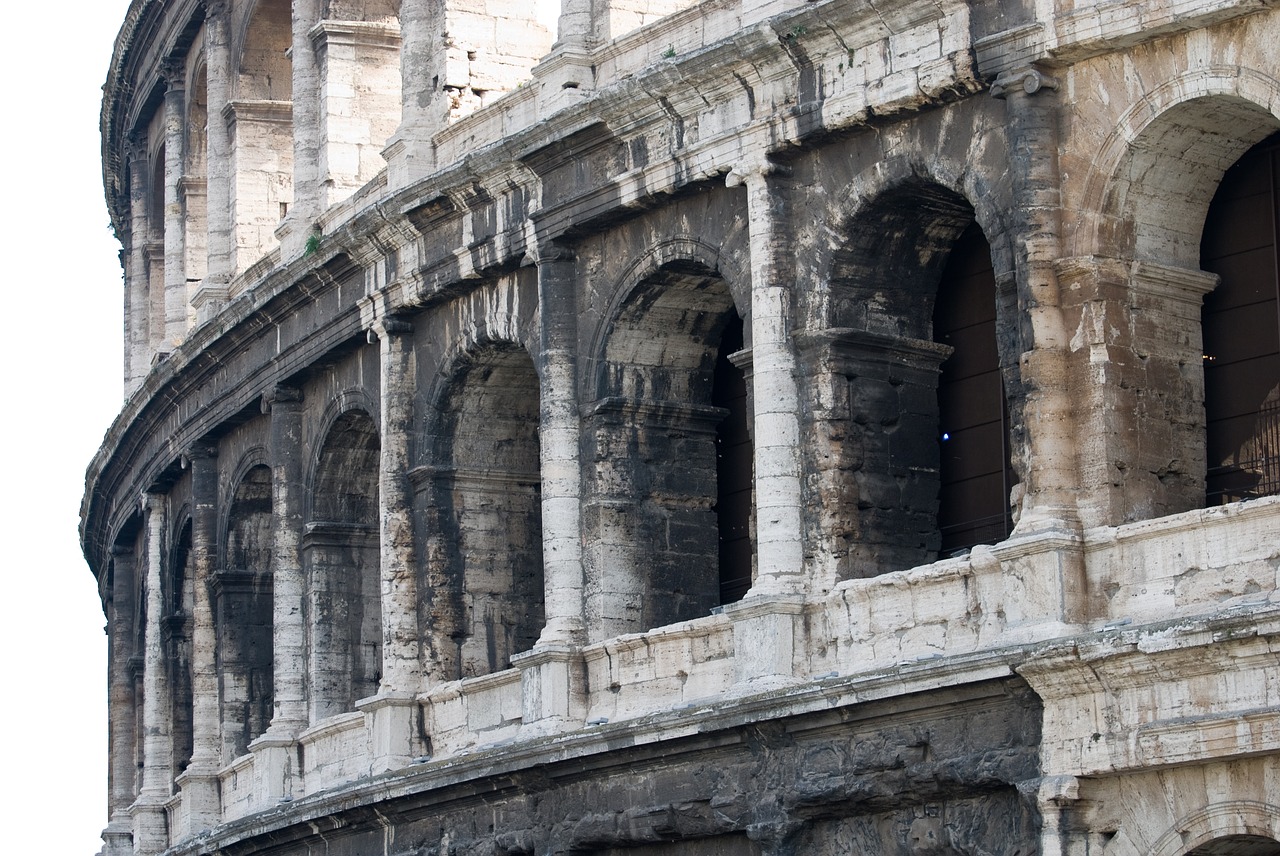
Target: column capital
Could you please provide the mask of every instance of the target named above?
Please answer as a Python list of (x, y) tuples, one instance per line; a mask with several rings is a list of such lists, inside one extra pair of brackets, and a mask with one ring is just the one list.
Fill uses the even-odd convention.
[(167, 86), (166, 94), (184, 91), (186, 82), (186, 62), (184, 57), (175, 54), (167, 57), (160, 62), (160, 76)]
[(262, 396), (261, 403), (261, 412), (268, 415), (276, 405), (301, 405), (304, 399), (304, 395), (301, 389), (286, 385), (277, 385), (270, 391)]
[(772, 159), (766, 153), (745, 158), (733, 166), (725, 178), (725, 185), (729, 188), (746, 185), (753, 181), (768, 179), (783, 179), (788, 178), (793, 174), (790, 165), (779, 163)]
[(230, 13), (231, 0), (204, 0), (205, 14), (206, 21), (212, 18), (223, 18)]
[(990, 90), (992, 97), (1004, 99), (1020, 90), (1027, 95), (1033, 95), (1046, 89), (1057, 91), (1060, 85), (1057, 79), (1045, 74), (1034, 67), (1028, 66), (1001, 73), (992, 84)]
[(388, 315), (375, 320), (369, 331), (378, 338), (397, 337), (410, 335), (413, 331), (413, 324), (408, 318), (398, 315)]
[(193, 443), (183, 454), (183, 462), (184, 466), (189, 466), (193, 461), (201, 460), (214, 459), (218, 457), (219, 451), (217, 444), (209, 440), (203, 440)]

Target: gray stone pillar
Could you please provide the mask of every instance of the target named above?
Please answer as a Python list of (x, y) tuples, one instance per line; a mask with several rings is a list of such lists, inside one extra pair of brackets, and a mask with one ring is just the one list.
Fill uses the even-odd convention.
[(322, 210), (321, 163), (321, 135), (320, 96), (321, 90), (320, 71), (311, 32), (321, 19), (319, 0), (292, 0), (292, 41), (291, 56), (292, 82), (292, 182), (293, 196), (288, 213), (277, 232), (281, 242), (282, 257), (287, 260), (301, 256)]
[(109, 824), (103, 832), (104, 856), (127, 856), (133, 852), (132, 835), (132, 822), (129, 816), (129, 807), (135, 799), (136, 769), (136, 710), (132, 670), (130, 665), (135, 637), (135, 559), (132, 547), (117, 547), (112, 550), (112, 582), (108, 603), (109, 623)]
[(260, 768), (256, 772), (266, 791), (263, 797), (273, 801), (301, 790), (301, 769), (296, 737), (308, 725), (306, 684), (307, 666), (304, 602), (306, 581), (302, 553), (305, 508), (302, 433), (303, 397), (299, 389), (279, 385), (262, 402), (262, 411), (270, 414), (270, 451), (272, 478), (272, 577), (273, 716), (267, 731), (249, 745)]
[(388, 186), (390, 190), (402, 188), (435, 169), (435, 159), (431, 135), (444, 126), (448, 105), (440, 87), (445, 73), (443, 49), (444, 3), (433, 0), (403, 0), (400, 12), (401, 119), (399, 127), (388, 142), (384, 155), (388, 165)]
[(1062, 318), (1062, 295), (1055, 264), (1061, 256), (1059, 143), (1057, 82), (1030, 67), (1002, 74), (992, 86), (992, 96), (1005, 99), (1014, 203), (1011, 224), (1018, 253), (1016, 260), (1020, 313), (1031, 333), (1020, 359), (1022, 386), (1027, 391), (1018, 415), (1026, 428), (1027, 448), (1013, 451), (1024, 489), (1015, 535), (1041, 531), (1078, 530), (1075, 491), (1078, 481), (1077, 454), (1080, 427), (1074, 418), (1068, 366), (1069, 335)]
[(206, 0), (204, 39), (206, 63), (208, 133), (206, 167), (207, 238), (208, 254), (207, 272), (192, 300), (198, 324), (206, 321), (221, 311), (229, 296), (229, 286), (234, 274), (234, 262), (231, 199), (231, 139), (227, 124), (223, 119), (231, 93), (230, 0)]
[(149, 369), (150, 359), (150, 273), (147, 249), (149, 234), (147, 211), (147, 168), (146, 143), (144, 138), (131, 140), (129, 148), (130, 204), (130, 220), (126, 283), (127, 303), (125, 348), (127, 365), (124, 394), (129, 395), (141, 385)]
[(581, 522), (581, 490), (580, 418), (576, 387), (577, 312), (575, 259), (565, 252), (552, 252), (539, 259), (538, 268), (542, 350), (542, 388), (540, 392), (540, 445), (542, 496), (542, 525), (546, 624), (538, 646), (581, 644), (584, 640), (584, 579)]
[(170, 58), (164, 62), (162, 72), (166, 85), (163, 113), (165, 145), (164, 182), (164, 326), (163, 349), (168, 352), (181, 343), (186, 335), (188, 306), (185, 241), (186, 229), (182, 193), (186, 143), (185, 124), (186, 113), (185, 62), (180, 59)]
[(145, 600), (146, 620), (144, 653), (143, 754), (141, 789), (131, 809), (135, 853), (145, 856), (163, 851), (168, 846), (166, 803), (171, 795), (172, 767), (170, 732), (170, 691), (164, 652), (162, 629), (164, 610), (163, 588), (165, 541), (167, 525), (167, 496), (158, 492), (150, 492), (143, 497), (147, 528), (146, 545)]
[(193, 570), (192, 689), (193, 707), (192, 716), (193, 738), (191, 760), (178, 782), (183, 791), (189, 829), (193, 832), (211, 828), (221, 821), (221, 812), (218, 774), (220, 737), (219, 686), (216, 662), (216, 637), (210, 587), (217, 561), (218, 487), (217, 448), (211, 444), (198, 444), (187, 454), (191, 465), (193, 510), (191, 555)]
[(372, 761), (375, 772), (406, 766), (416, 753), (417, 739), (414, 727), (415, 694), (423, 688), (423, 665), (418, 618), (417, 569), (413, 513), (413, 490), (410, 480), (410, 447), (417, 376), (412, 323), (392, 316), (382, 318), (373, 328), (380, 344), (381, 435), (379, 469), (379, 543), (381, 583), (382, 675), (378, 696), (360, 706), (370, 719)]
[(407, 320), (391, 317), (382, 319), (375, 331), (380, 341), (382, 438), (380, 452), (379, 494), (382, 592), (383, 658), (382, 692), (392, 694), (416, 693), (421, 687), (422, 671), (417, 613), (416, 560), (413, 519), (413, 490), (409, 480), (411, 435), (413, 424), (413, 404), (417, 381), (412, 325)]
[(757, 577), (748, 596), (756, 594), (778, 595), (803, 593), (805, 586), (803, 561), (799, 429), (800, 407), (792, 330), (791, 292), (794, 286), (793, 244), (788, 227), (791, 182), (766, 162), (730, 173), (729, 184), (742, 183), (747, 191), (751, 254), (751, 298), (750, 317), (754, 413), (755, 497)]
[(544, 581), (545, 626), (534, 650), (511, 657), (513, 665), (521, 670), (523, 734), (530, 736), (552, 733), (581, 725), (586, 709), (586, 672), (580, 648), (585, 641), (584, 562), (581, 527), (581, 427), (576, 385), (576, 259), (561, 247), (545, 248), (538, 259), (541, 334), (540, 445), (542, 542)]

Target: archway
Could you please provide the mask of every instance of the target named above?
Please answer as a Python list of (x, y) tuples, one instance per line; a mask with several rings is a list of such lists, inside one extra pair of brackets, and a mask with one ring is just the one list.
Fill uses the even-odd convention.
[(541, 493), (539, 442), (539, 380), (531, 358), (519, 345), (491, 343), (465, 355), (456, 366), (441, 407), (437, 459), (441, 462), (434, 477), (432, 502), (440, 535), (431, 553), (444, 560), (443, 577), (447, 581), (442, 618), (451, 638), (446, 649), (455, 658), (458, 677), (478, 676), (509, 668), (511, 655), (532, 649), (545, 623), (545, 597), (542, 558)]
[(382, 640), (378, 535), (378, 490), (379, 434), (371, 417), (361, 410), (348, 410), (337, 417), (327, 432), (319, 454), (313, 482), (310, 519), (304, 536), (304, 560), (308, 574), (310, 701), (312, 722), (352, 709), (357, 699), (375, 694), (381, 678)]
[(214, 577), (214, 608), (218, 642), (216, 663), (220, 689), (223, 754), (224, 762), (246, 753), (249, 743), (267, 729), (273, 710), (273, 594), (271, 568), (272, 534), (271, 471), (265, 464), (256, 464), (242, 475), (232, 495), (222, 547), (225, 564)]
[(599, 394), (588, 433), (597, 472), (587, 509), (588, 526), (596, 529), (593, 579), (588, 580), (589, 621), (606, 638), (705, 615), (713, 607), (744, 594), (751, 581), (751, 448), (746, 390), (741, 370), (727, 358), (742, 347), (742, 323), (725, 280), (715, 271), (693, 260), (668, 262), (639, 281), (617, 311), (603, 348), (597, 387)]
[(820, 537), (827, 539), (841, 579), (867, 577), (920, 565), (976, 544), (999, 541), (1011, 530), (1010, 487), (1017, 478), (1011, 464), (1010, 421), (999, 342), (1001, 314), (990, 248), (970, 204), (955, 192), (921, 179), (908, 179), (862, 206), (846, 228), (847, 241), (833, 255), (827, 313), (814, 380), (819, 396), (835, 403), (819, 418), (822, 435), (841, 439), (830, 459), (815, 461), (823, 491), (840, 501), (822, 503)]
[(1206, 297), (1202, 311), (1203, 360), (1206, 425), (1206, 503), (1210, 505), (1280, 493), (1280, 282), (1276, 255), (1280, 244), (1280, 133), (1249, 149), (1224, 175), (1206, 216), (1201, 246), (1201, 267), (1220, 276), (1220, 284)]

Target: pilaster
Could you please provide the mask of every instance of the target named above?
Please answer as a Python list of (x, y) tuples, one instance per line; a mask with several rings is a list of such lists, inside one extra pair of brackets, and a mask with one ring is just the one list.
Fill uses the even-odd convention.
[(565, 251), (544, 252), (537, 262), (541, 332), (542, 388), (540, 398), (540, 451), (543, 555), (546, 621), (538, 646), (580, 645), (584, 638), (584, 578), (580, 506), (582, 500), (579, 408), (576, 387), (576, 260)]
[[(287, 261), (301, 256), (314, 229), (315, 222), (323, 211), (322, 158), (321, 72), (311, 34), (321, 18), (320, 0), (292, 0), (291, 90), (292, 94), (291, 143), (275, 139), (276, 145), (287, 146), (292, 152), (291, 165), (280, 164), (280, 172), (292, 172), (291, 200), (277, 200), (288, 205), (287, 215), (278, 218), (272, 233), (279, 239), (283, 258)], [(237, 268), (242, 270), (246, 265), (242, 261)]]
[(135, 757), (137, 728), (133, 678), (130, 664), (135, 636), (135, 559), (132, 547), (119, 545), (112, 549), (112, 584), (109, 601), (109, 650), (110, 654), (109, 691), (109, 824), (103, 832), (104, 856), (127, 856), (133, 852), (132, 823), (128, 808), (135, 799), (136, 769)]
[(417, 571), (413, 513), (413, 489), (409, 479), (411, 442), (414, 412), (413, 402), (417, 386), (417, 372), (412, 324), (398, 317), (384, 317), (374, 328), (380, 344), (382, 437), (380, 453), (379, 501), (383, 647), (383, 669), (381, 692), (411, 696), (420, 689), (422, 670), (417, 613)]
[(162, 73), (166, 86), (163, 111), (165, 143), (164, 182), (164, 349), (171, 350), (182, 342), (186, 335), (188, 306), (185, 239), (186, 221), (181, 191), (185, 160), (186, 141), (185, 124), (186, 114), (185, 63), (180, 57), (172, 57), (164, 61)]
[(167, 497), (161, 492), (149, 492), (142, 498), (147, 528), (146, 545), (146, 617), (143, 686), (143, 754), (141, 788), (131, 808), (135, 852), (141, 856), (159, 853), (168, 847), (168, 838), (166, 805), (172, 793), (172, 766), (169, 712), (169, 684), (163, 646), (163, 559), (165, 552), (164, 536), (167, 529)]
[(292, 740), (307, 726), (306, 661), (306, 627), (304, 614), (305, 578), (302, 555), (304, 519), (304, 486), (302, 434), (303, 397), (299, 388), (278, 385), (262, 402), (263, 411), (270, 414), (270, 454), (272, 478), (272, 553), (271, 566), (273, 589), (273, 716), (266, 735), (276, 740)]
[(1021, 313), (1031, 334), (1019, 361), (1025, 397), (1015, 404), (1015, 416), (1026, 426), (1027, 448), (1015, 451), (1015, 464), (1025, 488), (1014, 532), (1019, 534), (1043, 530), (1075, 530), (1079, 528), (1076, 503), (1079, 478), (1077, 453), (1080, 428), (1074, 415), (1068, 358), (1070, 336), (1063, 319), (1061, 289), (1054, 263), (1062, 256), (1060, 173), (1058, 163), (1060, 102), (1057, 81), (1033, 67), (1025, 67), (1004, 73), (992, 84), (991, 95), (1005, 101), (1013, 195), (1013, 244), (1019, 248), (1015, 262)]
[(793, 340), (791, 293), (794, 287), (793, 242), (789, 226), (791, 189), (789, 175), (763, 159), (735, 169), (728, 177), (729, 186), (740, 184), (746, 188), (750, 236), (751, 303), (750, 316), (752, 359), (753, 436), (755, 460), (756, 578), (748, 596), (802, 593), (805, 586), (802, 532), (799, 424), (800, 405)]
[(150, 357), (150, 270), (147, 252), (149, 229), (147, 213), (147, 162), (145, 137), (135, 138), (129, 144), (130, 216), (126, 286), (127, 292), (126, 340), (125, 344), (128, 369), (125, 380), (125, 394), (130, 394), (142, 383), (149, 369)]
[(229, 297), (229, 287), (235, 268), (232, 199), (232, 183), (231, 135), (227, 122), (221, 121), (231, 100), (230, 0), (205, 0), (204, 40), (206, 67), (207, 145), (206, 171), (207, 233), (207, 271), (192, 299), (197, 324), (205, 322), (219, 313)]
[(217, 561), (218, 482), (217, 447), (210, 443), (201, 443), (188, 452), (192, 475), (193, 518), (192, 523), (193, 603), (192, 654), (193, 739), (191, 760), (178, 782), (183, 792), (189, 827), (193, 832), (211, 828), (221, 821), (221, 811), (218, 784), (220, 725), (218, 679), (216, 659), (216, 637), (210, 587)]

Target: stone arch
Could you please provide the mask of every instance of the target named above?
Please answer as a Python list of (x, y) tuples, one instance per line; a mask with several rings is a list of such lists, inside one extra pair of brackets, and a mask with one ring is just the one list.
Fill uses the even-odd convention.
[[(727, 417), (739, 424), (738, 433), (749, 438), (749, 402), (743, 390), (738, 411), (715, 406), (718, 382), (743, 372), (728, 361), (725, 345), (741, 350), (745, 327), (734, 302), (733, 285), (721, 269), (717, 251), (693, 239), (681, 238), (657, 246), (628, 270), (610, 310), (609, 321), (598, 337), (595, 353), (595, 402), (590, 411), (585, 439), (596, 476), (590, 480), (584, 522), (592, 542), (587, 583), (587, 623), (605, 638), (702, 616), (723, 601), (722, 581), (730, 597), (739, 596), (750, 584), (751, 567), (721, 567), (720, 541), (732, 530), (750, 532), (753, 503), (720, 495), (718, 427)], [(740, 561), (750, 562), (752, 549), (734, 553)], [(746, 466), (752, 461), (748, 444)]]
[(378, 509), (380, 439), (377, 426), (369, 411), (349, 404), (361, 394), (348, 394), (335, 403), (318, 447), (310, 480), (308, 521), (304, 532), (303, 557), (308, 578), (310, 702), (312, 722), (352, 709), (356, 700), (376, 693), (381, 677), (382, 645)]
[(1280, 851), (1280, 806), (1251, 800), (1233, 800), (1213, 803), (1180, 819), (1158, 838), (1150, 850), (1151, 856), (1272, 856)]
[(1225, 170), (1252, 146), (1280, 127), (1274, 105), (1280, 104), (1280, 82), (1262, 71), (1236, 66), (1214, 65), (1176, 76), (1157, 85), (1125, 111), (1101, 146), (1084, 183), (1082, 209), (1094, 219), (1090, 226), (1079, 231), (1069, 254), (1147, 260), (1195, 270), (1199, 266), (1200, 231), (1210, 202)]
[(289, 54), (292, 44), (292, 12), (290, 0), (256, 0), (243, 18), (238, 40), (239, 50), (234, 66), (236, 70), (234, 96), (238, 100), (275, 101), (290, 101), (292, 97), (292, 74)]
[(1200, 265), (1220, 278), (1217, 287), (1205, 297), (1201, 313), (1206, 454), (1205, 493), (1207, 505), (1280, 494), (1280, 277), (1275, 256), (1280, 249), (1280, 225), (1275, 222), (1280, 199), (1280, 132), (1250, 149), (1225, 173), (1209, 207), (1203, 232)]
[[(1009, 450), (1018, 446), (1009, 415), (1017, 406), (1017, 301), (1006, 237), (996, 232), (989, 244), (974, 206), (959, 192), (922, 175), (905, 163), (873, 184), (874, 196), (864, 196), (846, 219), (827, 272), (824, 329), (809, 338), (816, 400), (830, 403), (815, 409), (812, 426), (820, 451), (813, 463), (819, 477), (811, 488), (820, 494), (813, 538), (826, 543), (836, 580), (870, 576), (934, 561), (943, 545), (941, 529), (953, 522), (939, 517), (941, 424), (952, 422), (958, 397), (944, 394), (940, 403), (939, 376), (958, 341), (936, 342), (934, 321), (939, 292), (953, 252), (962, 239), (976, 241), (991, 263), (983, 278), (994, 315), (981, 344), (985, 359), (993, 359), (997, 392), (989, 396), (990, 418), (977, 421), (1000, 426), (1000, 458), (989, 467), (1010, 482), (1018, 480), (1007, 464)], [(1005, 489), (995, 515), (1007, 521), (1011, 499)]]
[(427, 578), (434, 605), (429, 623), (446, 677), (473, 677), (509, 668), (511, 656), (533, 648), (545, 623), (545, 591), (542, 557), (540, 450), (539, 445), (540, 381), (530, 354), (512, 339), (483, 336), (448, 363), (434, 391), (434, 424), (429, 426), (431, 464), (425, 471), (428, 522)]
[(292, 89), (292, 12), (289, 0), (258, 0), (247, 12), (238, 38), (239, 49), (236, 55), (229, 108), (231, 120), (231, 208), (236, 272), (242, 271), (277, 244), (276, 230), (293, 201), (293, 152)]
[(220, 540), (222, 561), (214, 577), (213, 600), (217, 638), (216, 666), (220, 687), (222, 754), (225, 762), (246, 752), (251, 741), (265, 732), (273, 712), (273, 656), (272, 515), (271, 472), (260, 448), (247, 454), (235, 471)]

